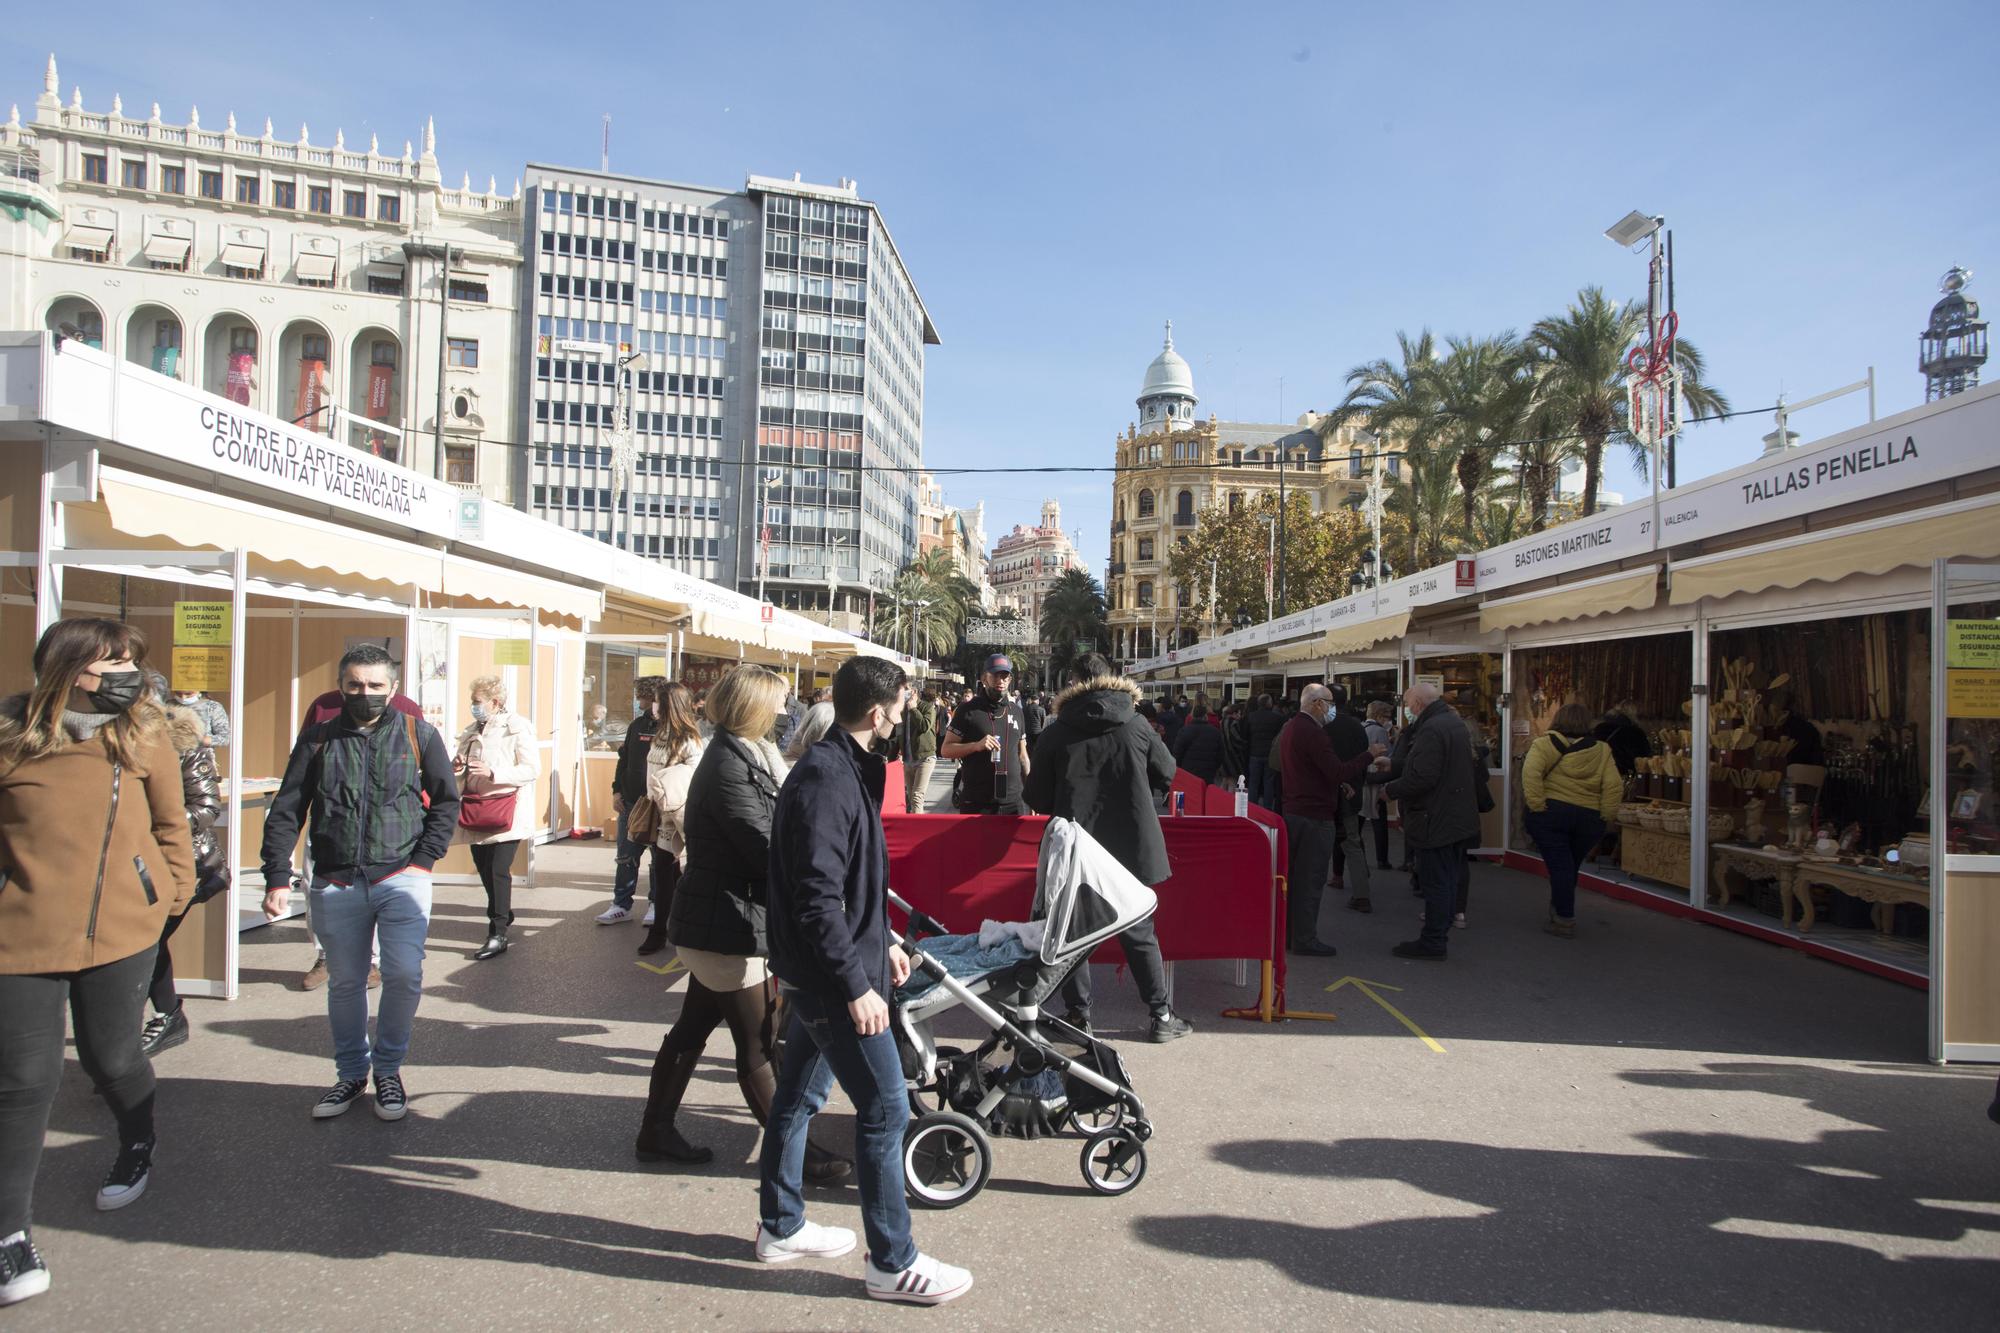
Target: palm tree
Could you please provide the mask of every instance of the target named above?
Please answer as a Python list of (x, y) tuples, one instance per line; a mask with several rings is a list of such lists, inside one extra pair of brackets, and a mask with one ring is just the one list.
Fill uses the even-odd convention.
[(886, 595), (877, 595), (873, 639), (899, 652), (912, 651), (917, 657), (934, 658), (948, 653), (957, 645), (963, 618), (962, 609), (945, 590), (927, 580), (911, 568), (906, 568), (896, 579)]
[[(1601, 481), (1604, 447), (1613, 434), (1626, 434), (1636, 460), (1649, 461), (1649, 451), (1628, 433), (1630, 371), (1626, 360), (1630, 349), (1646, 335), (1646, 308), (1636, 301), (1617, 308), (1597, 286), (1584, 287), (1563, 315), (1537, 321), (1526, 340), (1541, 361), (1540, 385), (1543, 399), (1554, 407), (1557, 419), (1580, 438), (1585, 475), (1582, 514), (1594, 514)], [(1682, 375), (1682, 395), (1696, 416), (1728, 411), (1727, 398), (1704, 382), (1702, 357), (1690, 343), (1677, 342), (1675, 359)]]
[(1403, 467), (1386, 504), (1390, 513), (1399, 517), (1409, 542), (1410, 572), (1418, 571), (1444, 562), (1458, 532), (1455, 521), (1460, 507), (1455, 453), (1431, 435), (1404, 448)]
[(1051, 673), (1060, 678), (1078, 654), (1078, 640), (1088, 640), (1100, 648), (1108, 638), (1105, 591), (1089, 571), (1071, 569), (1061, 575), (1043, 600), (1039, 633), (1042, 641), (1051, 645)]
[(1461, 492), (1462, 530), (1468, 540), (1473, 539), (1478, 498), (1495, 471), (1499, 446), (1512, 437), (1521, 422), (1534, 385), (1532, 361), (1511, 329), (1492, 338), (1451, 338), (1447, 356), (1428, 371), (1435, 403), (1433, 420), (1436, 437), (1454, 456), (1454, 469)]

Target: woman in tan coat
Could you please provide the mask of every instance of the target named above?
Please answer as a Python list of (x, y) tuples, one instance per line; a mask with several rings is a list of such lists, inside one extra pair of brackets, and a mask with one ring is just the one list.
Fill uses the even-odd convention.
[[(468, 844), (488, 899), (489, 935), (483, 946), (472, 955), (477, 960), (491, 959), (509, 949), (508, 930), (515, 918), (511, 907), (512, 869), (521, 842), (532, 837), (538, 824), (535, 793), (539, 773), (538, 742), (532, 722), (509, 709), (508, 689), (501, 676), (488, 675), (475, 678), (469, 687), (472, 722), (458, 735), (453, 765), (462, 796), (458, 841)], [(503, 810), (511, 797), (511, 813)]]
[(142, 668), (147, 644), (139, 630), (109, 619), (59, 621), (44, 633), (34, 652), (34, 690), (0, 702), (0, 1305), (46, 1291), (49, 1275), (29, 1236), (32, 1189), (63, 1064), (65, 1007), (72, 1015), (80, 1063), (116, 1115), (121, 1149), (97, 1196), (98, 1209), (118, 1209), (140, 1198), (147, 1185), (154, 1142), (152, 1067), (140, 1049), (142, 1009), (166, 915), (186, 908), (196, 887), (192, 841), (184, 809), (181, 768), (158, 705), (146, 697)]

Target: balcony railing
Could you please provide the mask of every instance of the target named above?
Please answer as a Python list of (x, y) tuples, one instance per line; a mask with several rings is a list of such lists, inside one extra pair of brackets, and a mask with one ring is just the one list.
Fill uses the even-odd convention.
[(1122, 518), (1118, 519), (1114, 519), (1111, 524), (1111, 535), (1115, 537), (1125, 532), (1126, 528), (1126, 521)]
[(1117, 562), (1111, 562), (1108, 566), (1108, 576), (1115, 578), (1123, 575), (1126, 571), (1126, 564), (1121, 561)]

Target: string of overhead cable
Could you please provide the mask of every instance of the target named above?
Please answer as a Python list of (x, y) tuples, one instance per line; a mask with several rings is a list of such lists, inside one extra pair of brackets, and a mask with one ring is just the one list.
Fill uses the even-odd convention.
[[(733, 468), (793, 466), (824, 466), (841, 472), (862, 471), (883, 474), (954, 476), (1060, 474), (1113, 474), (1156, 471), (1168, 466), (1179, 470), (1240, 469), (1265, 466), (1264, 462), (1198, 461), (1102, 465), (1050, 465), (994, 467), (937, 465), (839, 464), (779, 464), (763, 460), (707, 458), (703, 460), (710, 465)], [(1569, 432), (1529, 438), (1478, 442), (1473, 448), (1496, 451), (1524, 448), (1542, 444), (1578, 441), (1588, 438), (1584, 432)], [(1737, 409), (1686, 419), (1679, 424), (1682, 428), (1721, 421), (1741, 416), (1769, 414), (1778, 410), (1775, 403), (1765, 407)], [(522, 442), (485, 438), (477, 442), (492, 447), (559, 450), (576, 448), (609, 450), (609, 446)], [(1365, 459), (1408, 457), (1407, 449), (1378, 449), (1371, 451), (1356, 450), (1337, 457)], [(652, 451), (654, 455), (681, 456), (667, 451)]]

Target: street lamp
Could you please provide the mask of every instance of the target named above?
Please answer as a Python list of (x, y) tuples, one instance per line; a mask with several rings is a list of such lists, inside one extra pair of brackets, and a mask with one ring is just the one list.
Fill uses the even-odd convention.
[[(1672, 279), (1672, 233), (1665, 230), (1665, 217), (1633, 210), (1603, 233), (1613, 242), (1628, 250), (1643, 240), (1649, 244), (1649, 270), (1647, 304), (1647, 346), (1656, 350), (1660, 327), (1660, 313), (1663, 306), (1673, 324), (1674, 306)], [(1678, 395), (1670, 387), (1665, 405), (1663, 438), (1652, 450), (1655, 498), (1660, 487), (1661, 455), (1664, 449), (1666, 487), (1670, 489), (1676, 485), (1675, 449), (1678, 429)]]
[(757, 599), (761, 605), (765, 598), (765, 584), (768, 571), (770, 542), (769, 527), (769, 491), (781, 478), (782, 474), (775, 470), (769, 470), (760, 476), (758, 493), (759, 545)]

